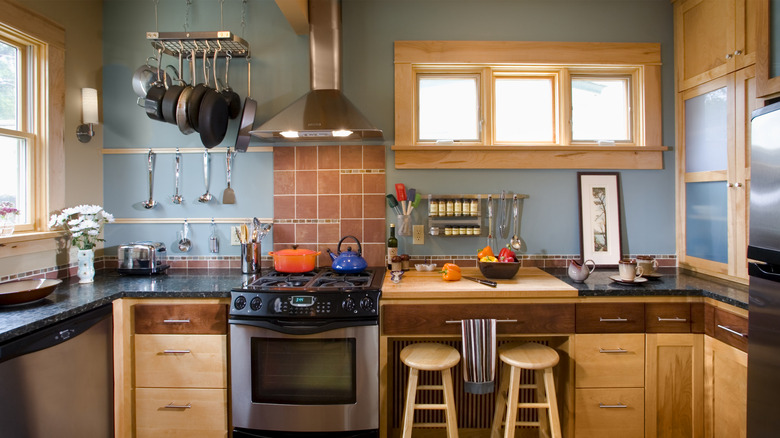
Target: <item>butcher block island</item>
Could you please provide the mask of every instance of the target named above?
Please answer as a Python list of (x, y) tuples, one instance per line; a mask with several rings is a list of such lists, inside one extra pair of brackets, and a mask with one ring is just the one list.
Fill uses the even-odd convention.
[[(412, 270), (405, 272), (400, 283), (391, 282), (391, 274), (388, 270), (383, 286), (382, 299), (435, 299), (446, 298), (451, 299), (484, 298), (545, 298), (578, 297), (578, 290), (552, 275), (536, 267), (521, 267), (515, 277), (511, 279), (489, 279), (497, 283), (495, 288), (465, 279), (454, 281), (443, 281), (441, 272), (435, 271), (418, 271)], [(464, 268), (462, 268), (462, 276), (485, 279), (478, 268)]]

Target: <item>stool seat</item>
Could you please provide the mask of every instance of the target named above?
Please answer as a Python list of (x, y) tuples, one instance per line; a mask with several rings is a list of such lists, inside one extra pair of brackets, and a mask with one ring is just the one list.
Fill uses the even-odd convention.
[(411, 368), (428, 371), (439, 371), (454, 367), (460, 360), (460, 355), (458, 351), (452, 347), (446, 345), (435, 343), (418, 343), (407, 346), (400, 352), (400, 358), (402, 362)]
[(499, 348), (498, 352), (501, 360), (506, 363), (514, 367), (533, 370), (550, 368), (556, 365), (559, 361), (559, 355), (554, 349), (547, 346), (536, 343), (526, 343), (524, 344), (507, 344)]

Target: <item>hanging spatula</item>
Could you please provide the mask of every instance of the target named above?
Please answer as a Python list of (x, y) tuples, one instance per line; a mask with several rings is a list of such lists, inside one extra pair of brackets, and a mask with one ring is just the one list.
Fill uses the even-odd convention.
[(226, 156), (226, 164), (227, 184), (227, 188), (223, 191), (223, 195), (222, 204), (235, 204), (236, 202), (235, 192), (231, 187), (231, 174), (232, 160), (235, 155), (228, 146)]

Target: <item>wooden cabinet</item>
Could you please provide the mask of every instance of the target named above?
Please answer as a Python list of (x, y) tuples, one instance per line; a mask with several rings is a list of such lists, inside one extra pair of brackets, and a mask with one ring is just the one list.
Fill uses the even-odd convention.
[(701, 401), (703, 396), (703, 334), (682, 334), (670, 333), (654, 334), (648, 333), (646, 337), (645, 419), (646, 433), (647, 437), (662, 437), (675, 438), (694, 437), (701, 438), (703, 434), (703, 409)]
[(675, 60), (677, 75), (677, 90), (682, 91), (756, 63), (756, 0), (681, 0), (674, 4)]
[(747, 261), (746, 257), (750, 174), (750, 113), (763, 103), (755, 97), (755, 66), (750, 66), (679, 93), (677, 117), (677, 223), (677, 244), (680, 266), (713, 275), (747, 282)]
[(576, 333), (644, 333), (645, 329), (645, 312), (643, 303), (597, 303), (579, 304), (576, 305)]
[(720, 340), (705, 335), (704, 346), (704, 438), (738, 438), (746, 436), (747, 406), (747, 353)]
[(780, 24), (780, 9), (775, 2), (768, 0), (755, 0), (757, 4), (757, 29), (756, 80), (757, 96), (762, 98), (777, 97), (780, 93), (780, 41), (776, 36), (777, 28)]
[(227, 312), (226, 300), (210, 299), (122, 299), (114, 302), (115, 336), (115, 429), (117, 437), (228, 437)]

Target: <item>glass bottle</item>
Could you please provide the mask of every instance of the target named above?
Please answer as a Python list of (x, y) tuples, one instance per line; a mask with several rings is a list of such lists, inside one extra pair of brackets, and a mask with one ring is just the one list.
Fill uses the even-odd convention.
[(395, 224), (390, 223), (390, 235), (387, 241), (387, 265), (388, 269), (391, 269), (391, 264), (393, 257), (398, 255), (398, 241), (395, 235)]

